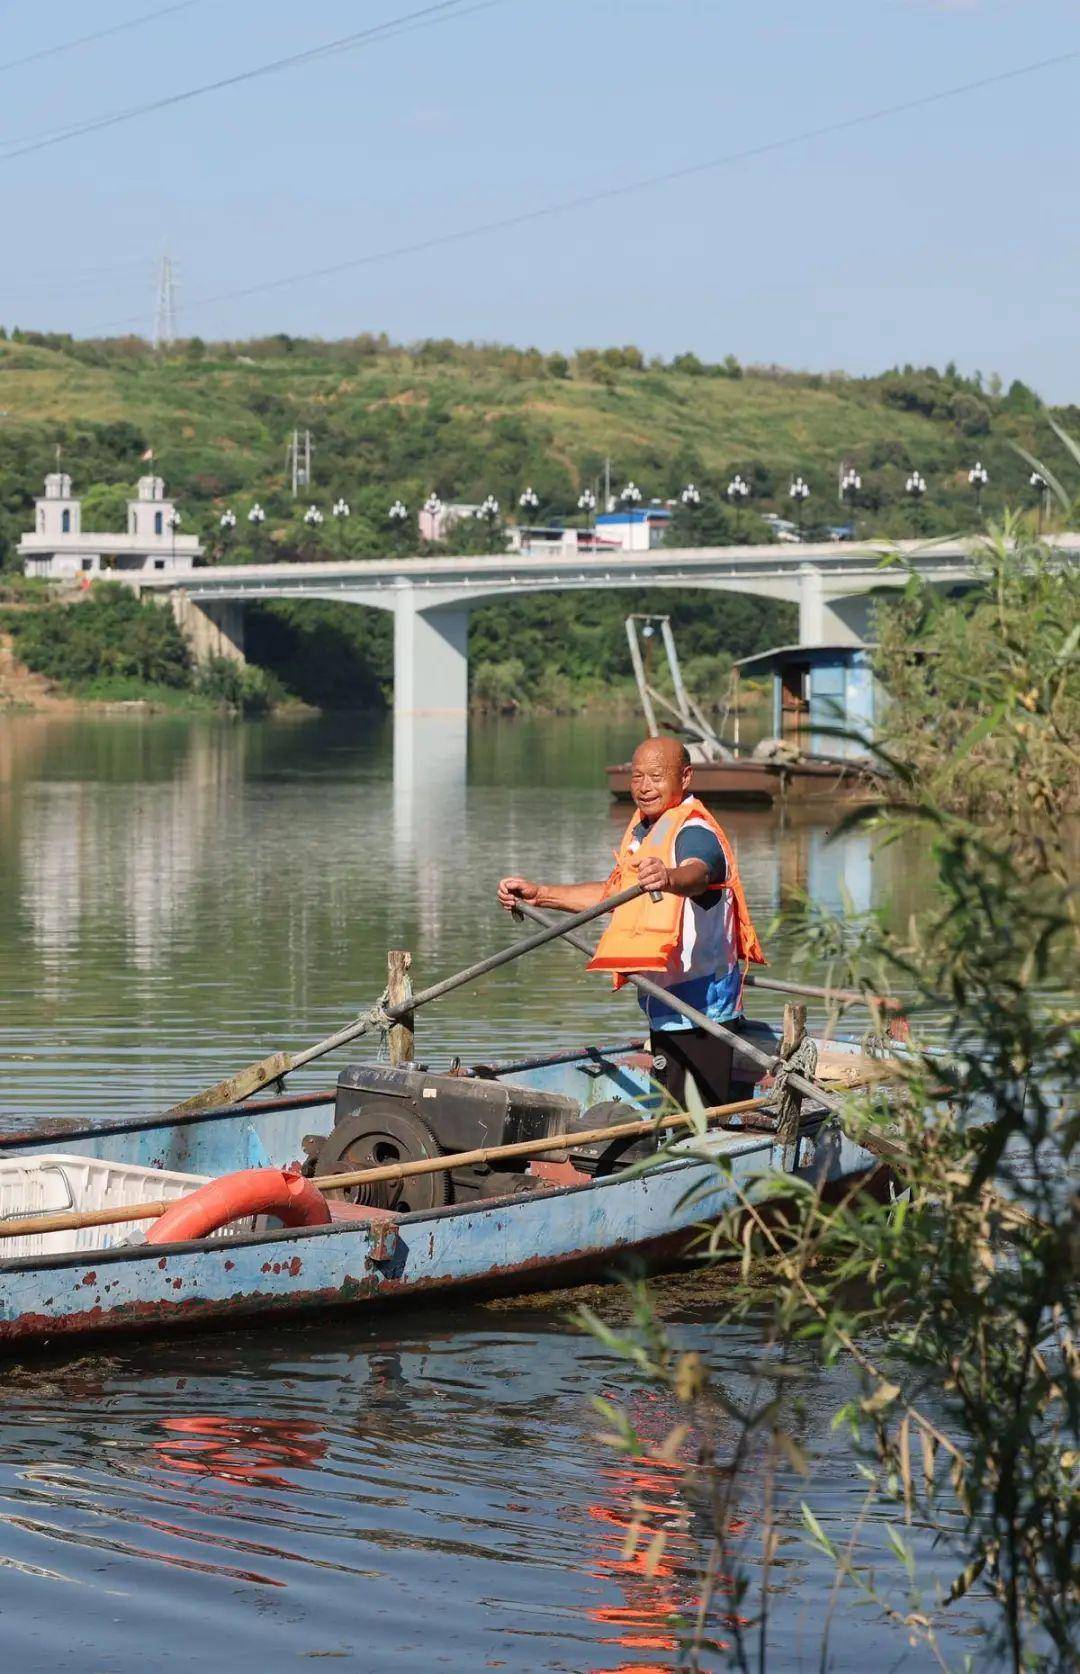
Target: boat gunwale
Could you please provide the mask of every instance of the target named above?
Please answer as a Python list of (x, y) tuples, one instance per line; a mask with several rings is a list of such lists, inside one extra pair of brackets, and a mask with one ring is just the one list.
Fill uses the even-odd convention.
[(311, 1094), (288, 1095), (284, 1098), (244, 1101), (203, 1111), (183, 1112), (145, 1117), (121, 1118), (105, 1124), (93, 1124), (76, 1128), (63, 1125), (63, 1119), (43, 1118), (41, 1129), (20, 1130), (12, 1134), (0, 1133), (0, 1157), (7, 1150), (15, 1151), (48, 1142), (65, 1140), (76, 1141), (140, 1132), (185, 1127), (238, 1117), (288, 1113), (334, 1104), (338, 1092), (336, 1088)]
[[(427, 1224), (497, 1210), (548, 1203), (565, 1196), (617, 1186), (634, 1185), (653, 1176), (712, 1166), (716, 1159), (690, 1154), (676, 1158), (667, 1157), (654, 1168), (638, 1173), (621, 1172), (563, 1185), (540, 1185), (534, 1190), (405, 1213), (392, 1219), (366, 1222), (333, 1222), (315, 1227), (278, 1228), (227, 1239), (207, 1238), (156, 1244), (117, 1245), (110, 1248), (60, 1252), (46, 1257), (26, 1256), (0, 1260), (0, 1279), (20, 1272), (61, 1270), (76, 1266), (113, 1266), (127, 1260), (156, 1260), (168, 1256), (213, 1254), (228, 1255), (230, 1251), (276, 1243), (294, 1243), (335, 1235), (346, 1235)], [(774, 1133), (762, 1130), (717, 1129), (705, 1138), (723, 1138), (730, 1143), (724, 1155), (745, 1156), (760, 1150), (771, 1150), (777, 1141)], [(800, 1137), (813, 1138), (831, 1113), (819, 1106), (800, 1126)]]

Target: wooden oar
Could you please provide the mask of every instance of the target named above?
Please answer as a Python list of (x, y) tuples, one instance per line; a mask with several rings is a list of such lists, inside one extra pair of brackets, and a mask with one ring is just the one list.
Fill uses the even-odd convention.
[[(415, 1176), (529, 1157), (627, 1137), (647, 1137), (665, 1129), (691, 1127), (703, 1119), (713, 1122), (721, 1118), (763, 1111), (765, 1100), (750, 1098), (706, 1109), (698, 1115), (669, 1114), (650, 1119), (638, 1119), (603, 1127), (417, 1160), (409, 1163), (381, 1165), (314, 1179), (314, 1184), (322, 1191), (407, 1179)], [(16, 1219), (0, 1220), (0, 1239), (39, 1233), (78, 1230), (90, 1227), (157, 1218), (174, 1205), (164, 1199), (91, 1211), (66, 1211)]]
[(744, 985), (796, 996), (820, 999), (830, 1004), (876, 1006), (892, 1011), (903, 1011), (903, 1004), (898, 998), (845, 989), (830, 988), (764, 977), (752, 972), (747, 972), (744, 977)]
[(354, 1040), (375, 1027), (396, 1021), (454, 990), (595, 919), (645, 892), (638, 884), (560, 921), (543, 920), (545, 930), (521, 939), (514, 944), (417, 993), (399, 1005), (377, 1006), (345, 1027), (298, 1053), (278, 1052), (246, 1067), (235, 1075), (171, 1107), (164, 1115), (175, 1116), (239, 1102), (289, 1073)]

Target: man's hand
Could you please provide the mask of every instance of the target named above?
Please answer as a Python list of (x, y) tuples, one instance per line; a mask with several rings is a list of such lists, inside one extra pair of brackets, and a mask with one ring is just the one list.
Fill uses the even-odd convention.
[(537, 882), (518, 876), (509, 876), (501, 879), (498, 886), (498, 901), (505, 909), (510, 910), (520, 901), (536, 904), (541, 889)]
[(709, 882), (709, 872), (705, 862), (695, 858), (683, 862), (671, 869), (653, 855), (631, 857), (630, 864), (636, 871), (639, 884), (649, 892), (666, 892), (685, 897), (694, 897), (703, 893)]
[(652, 855), (648, 855), (638, 858), (631, 858), (630, 864), (637, 872), (638, 881), (643, 888), (651, 892), (669, 890), (672, 879), (672, 872), (660, 859)]

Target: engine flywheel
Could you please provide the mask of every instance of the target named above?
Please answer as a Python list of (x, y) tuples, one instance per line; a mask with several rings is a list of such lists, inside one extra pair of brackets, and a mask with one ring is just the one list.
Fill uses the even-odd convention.
[[(399, 1100), (373, 1100), (364, 1110), (337, 1123), (320, 1147), (314, 1170), (315, 1177), (438, 1157), (444, 1154), (431, 1128)], [(450, 1170), (328, 1191), (327, 1197), (343, 1198), (355, 1203), (405, 1212), (438, 1208), (454, 1201)]]

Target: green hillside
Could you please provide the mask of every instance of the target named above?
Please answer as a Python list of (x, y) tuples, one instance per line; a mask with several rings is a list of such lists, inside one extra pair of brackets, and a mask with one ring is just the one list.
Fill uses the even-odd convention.
[[(681, 522), (685, 542), (765, 538), (762, 509), (792, 515), (786, 489), (794, 472), (808, 481), (807, 531), (849, 518), (836, 501), (839, 462), (853, 463), (863, 478), (857, 511), (859, 535), (933, 534), (975, 527), (977, 513), (966, 472), (978, 457), (991, 473), (983, 512), (1033, 503), (1028, 467), (1010, 445), (1017, 440), (1041, 456), (1059, 453), (1037, 397), (1024, 386), (911, 367), (861, 379), (702, 363), (690, 354), (647, 365), (634, 347), (545, 356), (536, 351), (435, 342), (399, 347), (373, 335), (330, 343), (282, 337), (215, 345), (192, 339), (159, 356), (140, 338), (85, 342), (28, 331), (0, 339), (0, 567), (11, 564), (43, 475), (59, 455), (84, 499), (84, 527), (121, 527), (122, 505), (148, 449), (182, 507), (184, 533), (200, 532), (212, 557), (237, 561), (340, 553), (360, 557), (416, 544), (415, 511), (432, 488), (445, 500), (478, 501), (491, 492), (509, 509), (527, 484), (541, 497), (541, 516), (575, 520), (579, 490), (599, 482), (608, 456), (616, 489), (632, 477), (647, 497), (668, 498), (693, 479), (705, 497), (700, 511)], [(751, 650), (791, 627), (775, 608), (752, 600), (736, 616), (698, 598), (695, 609), (711, 648)], [(294, 426), (313, 433), (313, 484), (295, 503), (288, 492), (284, 449)], [(261, 636), (279, 657), (304, 660), (302, 615)], [(382, 629), (349, 623), (344, 637), (372, 640), (368, 686), (386, 690), (386, 647), (375, 654)], [(508, 605), (478, 611), (475, 631), (501, 652), (514, 649), (504, 630)], [(735, 470), (753, 485), (749, 507), (733, 515), (722, 496)], [(591, 608), (590, 631), (607, 633), (624, 604), (613, 597)], [(385, 513), (399, 495), (413, 514), (405, 532), (394, 534)], [(904, 483), (913, 466), (925, 477), (929, 491), (919, 505), (904, 494)], [(583, 643), (561, 670), (576, 679), (592, 655)], [(327, 518), (317, 531), (301, 521), (309, 500), (319, 503)], [(218, 519), (228, 505), (238, 514), (236, 534), (223, 538)], [(487, 538), (477, 525), (461, 525), (453, 540), (472, 543)], [(268, 515), (256, 531), (245, 514), (257, 498)], [(328, 511), (341, 494), (353, 515), (334, 521)], [(1080, 411), (1059, 414), (1068, 429), (1080, 430)]]

